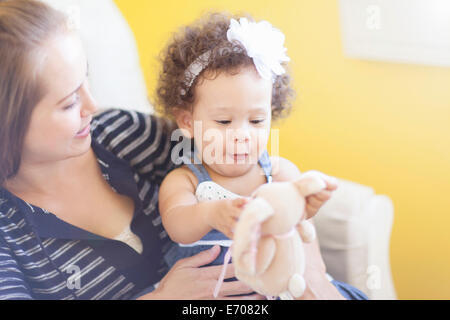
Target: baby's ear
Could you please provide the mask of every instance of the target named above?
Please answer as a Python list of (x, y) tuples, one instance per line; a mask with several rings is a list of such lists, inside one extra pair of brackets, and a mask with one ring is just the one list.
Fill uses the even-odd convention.
[(190, 110), (183, 109), (179, 108), (175, 108), (174, 112), (174, 116), (177, 124), (179, 128), (182, 132), (185, 137), (190, 139), (193, 138), (194, 134), (193, 120), (192, 113)]

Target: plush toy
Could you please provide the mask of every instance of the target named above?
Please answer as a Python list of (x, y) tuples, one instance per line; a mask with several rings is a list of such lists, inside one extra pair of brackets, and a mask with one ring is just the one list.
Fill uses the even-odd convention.
[(310, 242), (315, 239), (315, 230), (312, 224), (306, 220), (305, 206), (306, 204), (305, 197), (318, 192), (326, 188), (326, 176), (318, 172), (307, 172), (298, 181), (290, 182), (276, 182), (262, 185), (253, 193), (252, 198), (244, 209), (235, 228), (232, 255), (236, 277), (247, 284), (254, 290), (262, 295), (278, 297), (282, 299), (290, 299), (302, 296), (306, 288), (306, 284), (303, 276), (305, 269), (305, 256), (302, 242)]

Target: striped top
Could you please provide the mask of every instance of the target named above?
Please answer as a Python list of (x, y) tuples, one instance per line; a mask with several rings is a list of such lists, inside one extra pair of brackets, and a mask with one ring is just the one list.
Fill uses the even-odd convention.
[(0, 188), (0, 300), (11, 299), (129, 299), (158, 282), (167, 271), (162, 256), (171, 243), (161, 224), (161, 220), (158, 209), (158, 190), (163, 178), (176, 165), (170, 160), (171, 151), (176, 143), (170, 141), (171, 133), (175, 129), (174, 122), (132, 111), (110, 109), (94, 117), (91, 126), (92, 146), (105, 179), (115, 191), (133, 199), (136, 206), (130, 228), (141, 239), (144, 251), (140, 254), (123, 242), (105, 238), (74, 226), (61, 220), (51, 213), (17, 197), (4, 188)]

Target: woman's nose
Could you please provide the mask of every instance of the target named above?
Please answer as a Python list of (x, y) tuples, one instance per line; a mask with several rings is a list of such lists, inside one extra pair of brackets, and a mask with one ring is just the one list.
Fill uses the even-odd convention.
[(97, 103), (91, 94), (89, 88), (87, 84), (84, 84), (82, 88), (82, 95), (83, 99), (82, 101), (81, 116), (84, 117), (91, 115), (98, 111)]

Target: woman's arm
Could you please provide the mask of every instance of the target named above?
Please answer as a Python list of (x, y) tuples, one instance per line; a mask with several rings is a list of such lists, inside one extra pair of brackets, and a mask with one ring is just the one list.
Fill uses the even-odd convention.
[(307, 284), (305, 292), (298, 300), (346, 300), (329, 280), (326, 275), (326, 267), (322, 257), (317, 239), (313, 242), (308, 244), (304, 244), (306, 263), (306, 267), (304, 275), (304, 278)]
[(6, 244), (2, 238), (0, 238), (0, 300), (29, 300), (33, 299), (31, 295), (31, 291), (25, 280), (24, 276), (19, 267), (16, 261), (12, 256), (9, 248)]
[(118, 157), (128, 162), (135, 172), (141, 175), (145, 178), (160, 184), (169, 171), (177, 167), (175, 160), (177, 159), (172, 159), (172, 150), (179, 141), (171, 141), (171, 136), (173, 132), (177, 127), (173, 121), (155, 116), (133, 111), (117, 109), (109, 109), (95, 116), (91, 125), (92, 138), (111, 152)]

